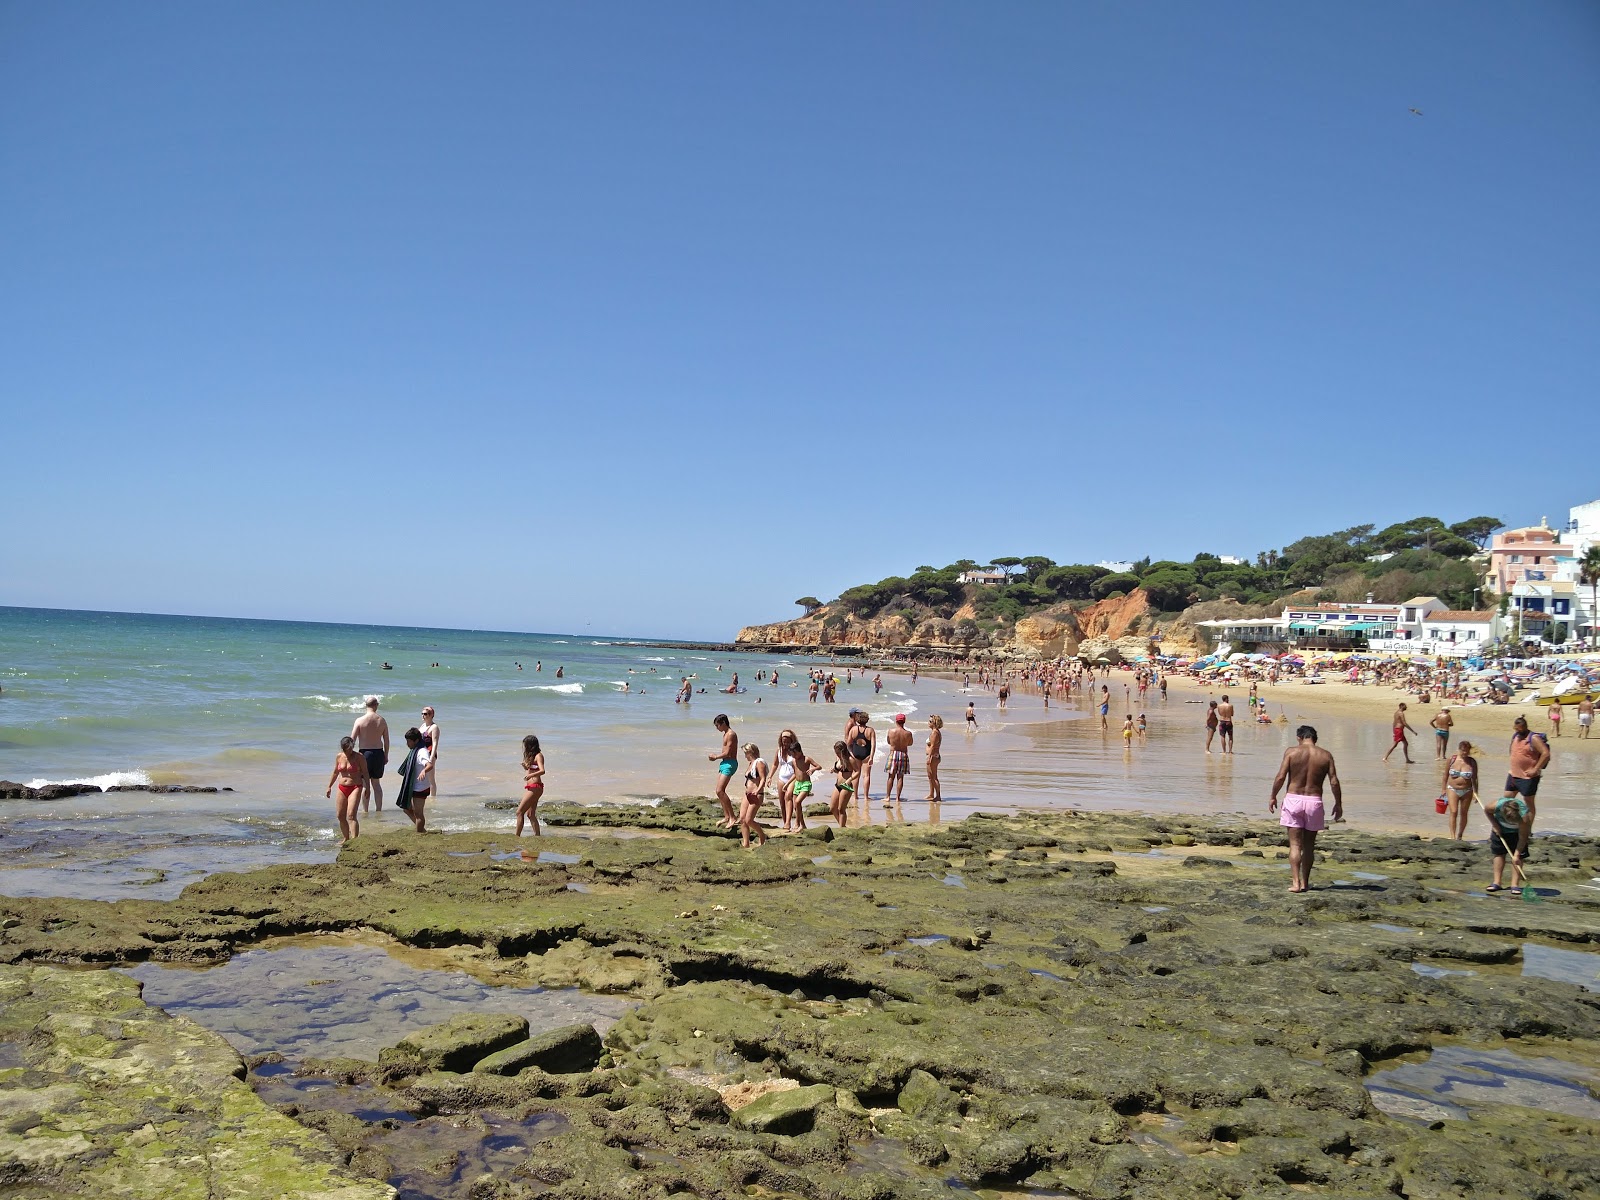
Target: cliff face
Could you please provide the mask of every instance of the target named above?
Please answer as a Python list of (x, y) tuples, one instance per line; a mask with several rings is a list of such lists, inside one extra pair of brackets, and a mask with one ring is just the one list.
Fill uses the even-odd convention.
[(1076, 612), (1065, 605), (1024, 616), (1011, 627), (998, 629), (991, 635), (975, 627), (976, 610), (968, 603), (948, 619), (913, 610), (864, 619), (823, 607), (807, 618), (743, 628), (736, 637), (736, 644), (796, 650), (847, 647), (877, 650), (910, 648), (929, 652), (963, 654), (979, 651), (1000, 656), (1032, 659), (1082, 655), (1090, 657), (1130, 657), (1146, 652), (1150, 608), (1144, 591), (1138, 590), (1128, 596), (1098, 602)]

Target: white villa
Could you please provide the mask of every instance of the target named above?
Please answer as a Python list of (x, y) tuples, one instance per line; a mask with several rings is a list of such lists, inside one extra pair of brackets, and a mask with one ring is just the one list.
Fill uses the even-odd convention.
[(974, 584), (984, 586), (997, 586), (1004, 585), (1007, 581), (1007, 577), (1003, 572), (979, 570), (975, 569), (963, 572), (957, 579), (961, 584)]
[(1479, 654), (1506, 631), (1507, 622), (1498, 613), (1450, 610), (1435, 596), (1418, 596), (1397, 605), (1366, 603), (1328, 604), (1286, 607), (1278, 617), (1218, 619), (1199, 623), (1219, 640), (1235, 645), (1279, 645), (1305, 649), (1345, 649), (1364, 641), (1368, 650), (1375, 653), (1416, 653), (1459, 657)]

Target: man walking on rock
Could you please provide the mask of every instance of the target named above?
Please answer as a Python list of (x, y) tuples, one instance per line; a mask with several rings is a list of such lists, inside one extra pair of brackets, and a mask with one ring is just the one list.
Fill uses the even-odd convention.
[(1273, 783), (1268, 814), (1278, 809), (1278, 794), (1287, 782), (1288, 790), (1283, 801), (1280, 823), (1286, 830), (1290, 845), (1291, 893), (1303, 893), (1309, 890), (1309, 878), (1313, 864), (1317, 833), (1326, 827), (1323, 791), (1324, 783), (1331, 787), (1334, 799), (1332, 819), (1336, 822), (1343, 820), (1342, 791), (1333, 756), (1317, 745), (1317, 733), (1313, 726), (1303, 725), (1297, 729), (1297, 745), (1285, 751)]

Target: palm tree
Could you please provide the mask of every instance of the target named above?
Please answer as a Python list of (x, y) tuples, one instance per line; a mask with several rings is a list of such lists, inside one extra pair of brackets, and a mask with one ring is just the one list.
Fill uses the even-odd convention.
[(1591, 544), (1579, 562), (1578, 577), (1580, 584), (1590, 586), (1591, 590), (1590, 626), (1591, 630), (1591, 649), (1600, 641), (1600, 604), (1595, 603), (1600, 596), (1600, 544)]

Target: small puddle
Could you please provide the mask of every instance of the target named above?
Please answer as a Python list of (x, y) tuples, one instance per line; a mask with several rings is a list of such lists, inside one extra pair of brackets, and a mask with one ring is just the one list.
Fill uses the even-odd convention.
[(1397, 933), (1408, 934), (1414, 934), (1421, 931), (1417, 928), (1379, 922), (1371, 922), (1369, 927)]
[(1362, 871), (1351, 871), (1350, 873), (1353, 878), (1371, 881), (1381, 881), (1389, 878), (1387, 875)]
[(287, 1063), (261, 1064), (249, 1073), (249, 1081), (260, 1098), (269, 1105), (293, 1104), (306, 1111), (336, 1111), (346, 1113), (368, 1123), (391, 1121), (404, 1124), (416, 1121), (416, 1114), (406, 1107), (401, 1094), (378, 1086), (365, 1084), (347, 1084), (322, 1076), (295, 1076)]
[(1064, 978), (1049, 971), (1041, 969), (1029, 969), (1029, 974), (1033, 976), (1057, 982), (1063, 983), (1067, 982)]
[(1461, 969), (1449, 969), (1418, 962), (1414, 962), (1409, 966), (1413, 972), (1428, 978), (1443, 978), (1451, 976), (1472, 976), (1477, 973), (1471, 970)]
[(811, 862), (815, 865), (821, 865), (829, 863), (834, 860), (832, 855), (819, 855), (811, 857)]
[(910, 937), (906, 939), (909, 944), (927, 947), (950, 941), (950, 936), (941, 934), (928, 934)]
[(280, 939), (234, 955), (227, 963), (203, 968), (145, 962), (126, 971), (144, 984), (144, 1001), (183, 1015), (220, 1034), (244, 1055), (278, 1051), (289, 1059), (339, 1056), (375, 1060), (379, 1050), (413, 1031), (465, 1012), (503, 1012), (525, 1016), (535, 1032), (580, 1022), (592, 1022), (602, 1033), (632, 1005), (620, 998), (586, 995), (574, 989), (493, 986), (470, 976), (443, 951), (411, 949), (374, 934), (332, 934)]
[(819, 876), (810, 877), (809, 882), (813, 884), (821, 884), (826, 885), (830, 882), (826, 878)]
[(1367, 1081), (1375, 1106), (1390, 1115), (1430, 1121), (1440, 1119), (1470, 1119), (1473, 1110), (1492, 1104), (1517, 1105), (1593, 1120), (1600, 1119), (1600, 1102), (1589, 1090), (1600, 1083), (1600, 1072), (1558, 1059), (1525, 1057), (1506, 1050), (1477, 1050), (1461, 1047), (1436, 1048), (1426, 1060), (1375, 1073)]
[(1144, 912), (1154, 914), (1169, 911), (1169, 906), (1155, 905), (1149, 905), (1147, 906), (1141, 906)]
[(1522, 947), (1522, 975), (1573, 983), (1589, 991), (1600, 991), (1600, 953), (1559, 949), (1532, 943), (1524, 943)]
[(574, 865), (580, 862), (581, 855), (575, 854), (569, 854), (550, 851), (540, 851), (537, 856), (537, 861), (542, 863)]
[(582, 893), (589, 893), (593, 890), (589, 886), (580, 882), (569, 880), (565, 885), (566, 890)]
[(967, 886), (962, 876), (957, 873), (952, 872), (945, 875), (941, 882), (946, 886), (965, 888)]
[(506, 1114), (485, 1112), (461, 1116), (428, 1118), (397, 1130), (379, 1132), (366, 1145), (389, 1160), (389, 1183), (396, 1188), (398, 1200), (472, 1200), (483, 1176), (514, 1179), (514, 1171), (529, 1160), (530, 1148), (569, 1129), (567, 1119), (556, 1113), (539, 1113), (520, 1119)]

